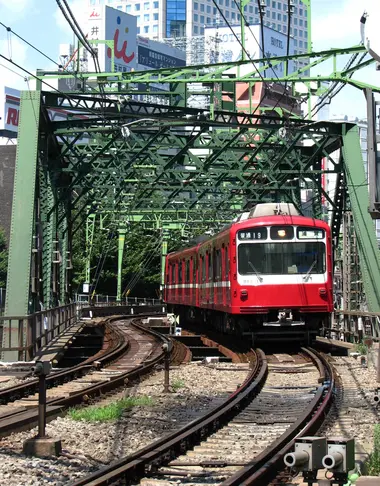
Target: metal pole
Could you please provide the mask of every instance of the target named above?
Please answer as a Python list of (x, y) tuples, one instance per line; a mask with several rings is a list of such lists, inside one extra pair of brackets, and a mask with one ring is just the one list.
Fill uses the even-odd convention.
[(38, 426), (38, 438), (45, 438), (46, 420), (46, 375), (39, 375), (39, 403)]
[(164, 229), (163, 231), (162, 236), (161, 258), (161, 278), (160, 293), (160, 297), (162, 301), (163, 297), (163, 293), (165, 282), (165, 267), (167, 251), (168, 244), (167, 239), (167, 235)]
[(117, 285), (117, 302), (121, 302), (122, 292), (122, 265), (124, 249), (125, 238), (126, 232), (125, 228), (119, 228), (118, 250), (118, 264)]

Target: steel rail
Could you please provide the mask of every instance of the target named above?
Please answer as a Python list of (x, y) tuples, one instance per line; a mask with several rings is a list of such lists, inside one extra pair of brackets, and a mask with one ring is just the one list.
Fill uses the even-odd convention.
[(221, 484), (221, 486), (246, 486), (250, 485), (261, 486), (267, 485), (277, 474), (277, 473), (285, 468), (283, 460), (285, 454), (293, 448), (295, 439), (301, 437), (314, 434), (322, 423), (327, 412), (332, 402), (334, 385), (335, 386), (333, 370), (330, 364), (317, 351), (306, 348), (301, 349), (309, 356), (319, 369), (320, 373), (320, 380), (324, 380), (324, 384), (319, 388), (309, 407), (299, 419), (280, 437), (245, 467), (240, 470)]
[[(160, 349), (160, 353), (156, 356), (146, 360), (133, 369), (90, 386), (81, 390), (71, 392), (69, 396), (54, 398), (47, 400), (47, 417), (54, 417), (60, 414), (65, 408), (83, 403), (84, 399), (86, 399), (98, 396), (123, 386), (127, 380), (131, 380), (147, 373), (157, 364), (163, 360), (165, 355), (164, 351)], [(16, 429), (23, 428), (31, 428), (36, 422), (38, 418), (38, 408), (36, 407), (26, 411), (21, 410), (10, 413), (1, 417), (0, 422), (0, 437), (8, 434)], [(95, 363), (104, 362), (108, 364), (115, 361), (120, 355), (124, 354), (129, 345), (124, 342), (115, 350), (99, 359), (94, 359)], [(63, 372), (60, 379), (64, 381), (74, 374), (78, 374), (78, 372), (91, 371), (100, 367), (88, 364), (84, 366), (79, 365)], [(144, 327), (136, 323), (131, 324), (148, 334), (150, 334), (163, 343), (168, 342), (168, 338)], [(108, 320), (112, 321), (130, 318), (132, 316), (117, 316)], [(145, 315), (139, 315), (138, 318), (145, 317)], [(138, 320), (135, 316), (132, 320)]]
[(111, 465), (71, 484), (71, 486), (102, 486), (111, 484), (121, 478), (133, 479), (144, 475), (146, 470), (150, 468), (154, 469), (168, 462), (173, 458), (181, 454), (202, 440), (206, 436), (220, 428), (223, 422), (227, 421), (238, 412), (245, 402), (258, 394), (264, 384), (268, 370), (266, 358), (262, 351), (257, 350), (257, 357), (255, 365), (250, 374), (241, 386), (223, 403), (205, 415), (193, 421), (178, 431), (162, 438), (125, 458), (117, 461)]

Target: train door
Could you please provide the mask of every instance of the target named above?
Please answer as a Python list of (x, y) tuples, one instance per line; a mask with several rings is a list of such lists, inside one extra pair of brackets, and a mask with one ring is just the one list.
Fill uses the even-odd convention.
[(221, 277), (222, 299), (222, 303), (225, 308), (226, 305), (226, 258), (225, 256), (226, 252), (226, 248), (224, 243), (222, 244), (221, 253)]
[(214, 297), (214, 292), (213, 271), (213, 256), (211, 248), (210, 249), (207, 253), (208, 258), (207, 273), (208, 271), (207, 280), (207, 292), (206, 297), (207, 303), (211, 306), (212, 306)]
[(231, 287), (230, 268), (229, 247), (229, 245), (226, 245), (225, 250), (225, 271), (224, 278), (226, 282), (225, 285), (225, 291), (226, 305), (228, 308), (231, 304)]
[(206, 298), (206, 254), (202, 254), (204, 255), (201, 255), (201, 263), (200, 268), (201, 266), (200, 286), (200, 303), (201, 305), (205, 305), (207, 303)]
[(189, 305), (190, 301), (190, 260), (188, 259), (184, 261), (185, 270), (184, 283), (184, 302)]
[(222, 297), (221, 274), (221, 259), (220, 257), (221, 253), (221, 249), (214, 249), (213, 254), (213, 278), (214, 298), (213, 300), (214, 306), (219, 306), (222, 302)]

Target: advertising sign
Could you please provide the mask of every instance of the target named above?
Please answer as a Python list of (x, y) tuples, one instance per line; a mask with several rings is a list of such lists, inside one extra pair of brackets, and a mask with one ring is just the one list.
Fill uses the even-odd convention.
[[(137, 17), (107, 6), (100, 6), (90, 8), (87, 21), (87, 39), (92, 40), (114, 40), (114, 53), (115, 71), (128, 72), (136, 69), (137, 61), (137, 46), (136, 42), (137, 32)], [(92, 42), (92, 46), (98, 50), (98, 57), (101, 71), (106, 72), (111, 72), (111, 62), (112, 54), (111, 49), (102, 44), (97, 45)], [(89, 70), (94, 72), (93, 60), (89, 59)]]
[(186, 66), (186, 52), (179, 49), (160, 42), (153, 41), (144, 37), (138, 36), (137, 40), (138, 60), (138, 70), (158, 69), (166, 67), (168, 68)]
[(17, 133), (18, 129), (19, 120), (20, 98), (20, 91), (8, 87), (4, 87), (4, 129)]
[[(242, 59), (242, 46), (230, 29), (232, 29), (240, 41), (241, 37), (240, 25), (230, 27), (205, 27), (205, 34), (206, 47), (205, 52), (205, 63), (208, 64), (228, 62), (235, 62)], [(261, 27), (259, 23), (245, 28), (245, 48), (249, 56), (246, 55), (247, 60), (263, 58), (263, 52), (265, 52), (265, 58), (269, 58), (287, 55), (288, 39), (286, 35), (266, 26), (263, 27), (263, 37), (261, 34)], [(265, 71), (265, 76), (270, 77), (280, 77), (284, 75), (285, 67), (285, 63), (280, 63)], [(294, 39), (289, 38), (289, 55), (294, 54)], [(294, 72), (294, 62), (289, 62), (288, 69), (288, 73)], [(252, 64), (246, 68), (252, 71)]]

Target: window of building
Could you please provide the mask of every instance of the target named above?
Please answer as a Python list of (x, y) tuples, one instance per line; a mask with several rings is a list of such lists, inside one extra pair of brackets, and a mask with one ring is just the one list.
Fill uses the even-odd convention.
[(208, 17), (206, 19), (206, 24), (209, 25), (211, 24), (211, 19), (212, 18)]
[(137, 27), (137, 34), (140, 34), (140, 27)]
[[(287, 2), (283, 4), (283, 11), (287, 11)], [(279, 8), (280, 10), (280, 7)]]
[(277, 15), (277, 20), (280, 21), (281, 21), (282, 16), (281, 15), (279, 12)]
[(299, 21), (299, 24), (302, 28), (303, 26), (303, 21), (301, 18)]
[(306, 19), (304, 22), (304, 25), (306, 29), (308, 27), (308, 23)]
[(200, 4), (200, 11), (203, 12), (205, 11), (205, 5), (204, 4)]
[(149, 26), (144, 26), (144, 33), (149, 33)]
[(150, 15), (148, 14), (144, 14), (144, 22), (149, 22), (150, 18)]
[(208, 5), (206, 7), (206, 12), (210, 14), (211, 12), (211, 7), (212, 6)]
[(299, 11), (299, 15), (302, 16), (303, 16), (304, 12), (302, 8), (300, 8)]
[(153, 4), (153, 8), (155, 9), (159, 8), (159, 2), (158, 1), (154, 1)]
[(96, 5), (96, 0), (90, 0), (90, 5)]
[(194, 14), (193, 19), (196, 23), (197, 22), (199, 21), (198, 18), (198, 14)]
[(204, 15), (201, 15), (200, 18), (200, 23), (203, 24), (205, 23), (205, 19)]
[(194, 34), (198, 34), (198, 26), (194, 26), (193, 28), (193, 32)]
[(140, 11), (140, 4), (135, 4), (134, 9), (136, 11)]
[(298, 46), (298, 42), (295, 38), (294, 40), (294, 46), (297, 47)]
[(213, 7), (213, 15), (216, 15), (217, 11), (216, 7)]
[(136, 16), (137, 22), (138, 25), (141, 21), (141, 16), (139, 15)]
[(231, 18), (232, 20), (236, 20), (236, 16), (235, 12), (232, 12), (231, 14)]
[(272, 8), (276, 8), (276, 1), (272, 1)]
[(153, 33), (158, 33), (158, 25), (153, 25)]
[(229, 11), (226, 11), (225, 14), (226, 18), (229, 19), (230, 15)]
[(198, 10), (199, 6), (198, 8), (198, 2), (194, 2), (194, 10)]
[(129, 4), (130, 5), (126, 5), (126, 12), (129, 13), (131, 12), (131, 7), (133, 7)]
[(278, 24), (278, 29), (281, 33), (281, 28), (283, 32), (286, 33), (287, 31), (287, 27), (286, 25), (280, 26), (282, 25)]
[(272, 14), (272, 19), (276, 19), (276, 12), (273, 11)]
[(159, 14), (158, 13), (154, 13), (153, 16), (153, 20), (157, 21), (159, 18)]
[(123, 6), (119, 5), (121, 6), (117, 6), (118, 11), (119, 10), (123, 10)]
[(259, 10), (258, 7), (255, 7), (255, 14), (258, 15), (259, 14)]
[(308, 36), (308, 32), (306, 31), (304, 31), (304, 37), (307, 38)]
[[(252, 14), (253, 14), (253, 6), (250, 5), (248, 8), (249, 13)], [(227, 0), (226, 2), (226, 7), (227, 5)]]
[(150, 8), (150, 3), (148, 2), (144, 2), (144, 10), (149, 10)]
[(298, 29), (294, 28), (294, 36), (298, 36)]
[(204, 35), (204, 27), (201, 27), (200, 30), (200, 35)]

